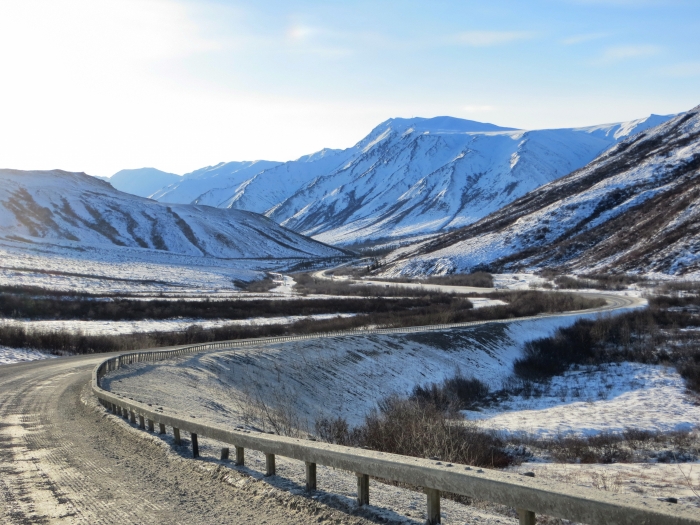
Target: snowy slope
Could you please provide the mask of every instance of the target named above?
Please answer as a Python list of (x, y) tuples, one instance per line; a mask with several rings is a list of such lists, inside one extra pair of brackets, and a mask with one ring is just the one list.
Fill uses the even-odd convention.
[(201, 194), (214, 189), (223, 189), (237, 186), (251, 178), (258, 173), (279, 164), (278, 162), (264, 161), (245, 161), (243, 162), (234, 162), (220, 163), (214, 166), (206, 167), (184, 175), (181, 179), (166, 186), (161, 186), (148, 195), (152, 198), (161, 202), (189, 204), (194, 202)]
[(192, 202), (196, 203), (219, 207), (240, 209), (262, 213), (271, 210), (291, 196), (315, 178), (334, 171), (349, 159), (354, 152), (354, 148), (346, 150), (325, 149), (313, 154), (302, 157), (294, 161), (284, 163), (256, 174), (254, 177), (225, 189), (217, 188), (206, 192)]
[(163, 187), (175, 183), (182, 178), (178, 175), (169, 173), (153, 168), (142, 168), (138, 169), (125, 169), (116, 173), (106, 180), (115, 188), (120, 191), (143, 197), (148, 197)]
[(117, 191), (107, 183), (84, 174), (59, 171), (36, 171), (0, 170), (0, 239), (38, 244), (60, 244), (76, 247), (135, 248), (190, 256), (224, 258), (300, 258), (331, 257), (341, 255), (340, 251), (289, 231), (263, 216), (248, 212), (189, 205), (168, 205)]
[(400, 248), (388, 256), (382, 272), (387, 275), (462, 272), (485, 266), (495, 270), (511, 270), (524, 267), (559, 266), (573, 270), (633, 271), (688, 275), (700, 272), (700, 106), (652, 129), (623, 141), (584, 168), (535, 190), (475, 224), (417, 245)]

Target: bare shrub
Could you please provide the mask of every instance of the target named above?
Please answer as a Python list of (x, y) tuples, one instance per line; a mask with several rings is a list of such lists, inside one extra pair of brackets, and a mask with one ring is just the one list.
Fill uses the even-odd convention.
[(473, 377), (467, 378), (458, 373), (454, 376), (446, 379), (440, 384), (432, 383), (414, 386), (410, 399), (423, 403), (430, 403), (440, 410), (469, 410), (474, 409), (485, 404), (490, 393), (488, 385)]
[(492, 434), (480, 430), (472, 423), (466, 421), (455, 411), (443, 411), (432, 403), (424, 403), (394, 395), (383, 399), (378, 403), (378, 407), (367, 415), (363, 424), (350, 430), (342, 418), (330, 419), (320, 419), (316, 425), (318, 436), (326, 441), (336, 443), (367, 447), (374, 450), (422, 458), (437, 458), (443, 461), (486, 467), (501, 468), (510, 464), (512, 459), (504, 450), (502, 441)]

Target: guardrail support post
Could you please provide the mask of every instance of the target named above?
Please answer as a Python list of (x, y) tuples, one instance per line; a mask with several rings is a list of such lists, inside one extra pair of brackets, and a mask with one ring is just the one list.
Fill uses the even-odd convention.
[(154, 422), (152, 419), (148, 419), (148, 429), (150, 432), (154, 432)]
[(136, 422), (136, 418), (135, 413), (134, 411), (130, 409), (129, 411), (130, 415), (130, 422), (133, 424), (137, 423)]
[(236, 456), (235, 465), (239, 466), (243, 466), (244, 464), (244, 447), (240, 447), (236, 446), (233, 448), (235, 448)]
[(266, 463), (266, 472), (265, 476), (274, 476), (275, 474), (275, 456), (276, 455), (272, 454), (265, 453)]
[(427, 496), (427, 519), (426, 523), (429, 525), (436, 525), (441, 523), (440, 510), (440, 491), (436, 489), (425, 488), (425, 492)]
[(181, 445), (181, 441), (180, 432), (179, 428), (173, 428), (174, 440), (174, 444), (178, 446)]
[(166, 428), (165, 424), (161, 423), (159, 423), (159, 434), (166, 434)]
[(317, 486), (317, 478), (316, 473), (317, 467), (316, 463), (305, 462), (306, 480), (306, 490), (310, 492), (316, 490)]
[(128, 419), (128, 410), (126, 407), (122, 407), (121, 412), (121, 414), (120, 414), (124, 419)]
[(369, 476), (365, 474), (357, 473), (356, 472), (358, 485), (357, 496), (357, 502), (359, 506), (368, 505), (369, 503)]
[(139, 428), (141, 429), (145, 429), (145, 420), (143, 415), (139, 414), (138, 418), (139, 420)]
[(199, 457), (198, 437), (196, 433), (191, 433), (191, 437), (192, 447), (193, 458), (195, 458)]
[(221, 460), (227, 460), (229, 459), (230, 449), (227, 447), (225, 447), (221, 449)]
[(519, 516), (519, 525), (536, 525), (536, 517), (534, 512), (524, 509), (516, 509)]

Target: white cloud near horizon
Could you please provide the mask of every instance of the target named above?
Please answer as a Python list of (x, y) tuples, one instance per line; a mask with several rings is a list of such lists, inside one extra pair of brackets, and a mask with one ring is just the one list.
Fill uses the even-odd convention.
[(613, 63), (631, 59), (646, 58), (658, 55), (661, 53), (661, 47), (654, 45), (648, 45), (626, 45), (607, 48), (603, 53), (600, 59), (600, 63)]
[(601, 39), (610, 35), (607, 33), (594, 33), (590, 34), (586, 34), (574, 35), (570, 37), (566, 38), (561, 41), (564, 45), (575, 45), (592, 41)]

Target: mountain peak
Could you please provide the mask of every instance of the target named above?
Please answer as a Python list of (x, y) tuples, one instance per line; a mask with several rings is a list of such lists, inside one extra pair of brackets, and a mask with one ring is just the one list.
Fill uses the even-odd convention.
[(417, 117), (409, 118), (395, 118), (389, 119), (375, 128), (375, 130), (380, 130), (391, 129), (398, 132), (405, 131), (412, 128), (417, 132), (442, 133), (475, 133), (509, 131), (515, 131), (516, 128), (503, 127), (493, 124), (447, 116), (437, 116), (430, 118)]

